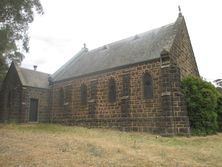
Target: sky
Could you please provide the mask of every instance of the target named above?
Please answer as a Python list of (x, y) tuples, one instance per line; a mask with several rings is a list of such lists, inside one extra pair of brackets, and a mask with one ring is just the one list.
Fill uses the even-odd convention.
[(222, 0), (133, 0), (40, 0), (44, 9), (44, 16), (35, 15), (34, 21), (30, 26), (29, 32), (30, 38), (30, 49), (22, 63), (22, 67), (33, 69), (33, 65), (39, 65), (36, 70), (52, 74), (60, 67), (82, 49), (84, 43), (86, 43), (87, 48), (91, 50), (104, 45), (157, 28), (176, 21), (178, 14), (178, 4), (181, 7), (182, 13), (185, 18), (192, 45), (199, 70), (201, 76), (207, 80), (212, 81), (222, 77), (222, 54), (220, 52), (222, 45)]

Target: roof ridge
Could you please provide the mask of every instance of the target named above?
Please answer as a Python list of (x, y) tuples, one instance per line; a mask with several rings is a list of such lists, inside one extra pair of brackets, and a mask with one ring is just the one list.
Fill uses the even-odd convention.
[[(74, 77), (81, 76), (100, 71), (111, 69), (118, 67), (122, 67), (127, 65), (131, 65), (137, 63), (155, 59), (159, 58), (162, 50), (165, 49), (169, 50), (172, 46), (172, 45), (175, 40), (175, 34), (176, 36), (179, 21), (177, 20), (172, 23), (168, 24), (137, 34), (136, 33), (137, 38), (135, 41), (135, 35), (119, 40), (101, 46), (86, 52), (81, 53), (81, 52), (72, 58), (66, 63), (58, 70), (54, 73), (52, 77), (54, 81), (60, 81)], [(105, 45), (107, 49), (103, 49)]]
[(123, 42), (132, 38), (132, 39), (136, 36), (140, 37), (141, 35), (152, 32), (153, 31), (166, 27), (170, 26), (175, 24), (177, 22), (173, 22), (173, 23), (166, 24), (166, 25), (151, 29), (152, 30), (144, 31), (144, 32), (133, 35), (132, 35), (129, 37), (124, 38), (119, 40), (117, 40), (113, 42), (111, 42), (107, 44), (102, 45), (98, 47), (88, 51), (89, 52), (91, 52), (102, 49), (104, 46), (109, 46), (115, 44), (117, 44)]
[(25, 70), (39, 73), (50, 75), (50, 74), (45, 72), (37, 71), (30, 69), (22, 67), (16, 67), (19, 68), (22, 70)]

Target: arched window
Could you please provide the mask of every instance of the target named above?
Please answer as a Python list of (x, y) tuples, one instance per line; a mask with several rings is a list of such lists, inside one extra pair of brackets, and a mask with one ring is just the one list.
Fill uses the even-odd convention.
[(130, 76), (127, 74), (122, 76), (124, 77), (121, 79), (123, 79), (122, 83), (123, 85), (122, 96), (129, 96), (130, 94)]
[(145, 73), (143, 77), (143, 94), (145, 99), (152, 98), (153, 96), (153, 88), (152, 77), (147, 73)]
[(84, 84), (82, 84), (80, 90), (80, 97), (81, 103), (82, 105), (86, 105), (87, 103), (87, 86)]
[(97, 91), (97, 80), (93, 80), (92, 82), (91, 80), (90, 87), (90, 98), (92, 99), (96, 99)]
[(59, 103), (61, 107), (64, 106), (64, 89), (62, 88), (60, 88), (59, 93)]
[(108, 88), (109, 89), (108, 94), (108, 99), (110, 103), (111, 101), (111, 103), (116, 101), (116, 87), (115, 80), (114, 79), (110, 79), (109, 81)]
[(66, 105), (70, 103), (71, 103), (72, 99), (72, 85), (68, 85), (64, 87), (64, 104)]

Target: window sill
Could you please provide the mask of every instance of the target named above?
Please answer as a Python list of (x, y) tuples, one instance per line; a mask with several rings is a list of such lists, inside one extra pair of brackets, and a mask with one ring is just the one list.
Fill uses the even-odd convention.
[(122, 95), (121, 100), (128, 99), (129, 99), (129, 96), (123, 96)]
[(88, 101), (88, 103), (92, 103), (96, 101), (95, 99), (92, 99)]

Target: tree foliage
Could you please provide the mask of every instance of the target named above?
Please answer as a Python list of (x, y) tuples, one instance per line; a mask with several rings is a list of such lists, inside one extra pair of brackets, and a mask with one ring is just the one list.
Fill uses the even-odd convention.
[(182, 82), (182, 88), (186, 98), (188, 113), (189, 116), (191, 129), (192, 133), (197, 134), (211, 134), (216, 132), (218, 128), (218, 118), (217, 120), (218, 113), (219, 99), (221, 95), (215, 87), (209, 82), (203, 80), (199, 78), (191, 76), (187, 76), (189, 77), (184, 78)]
[(222, 88), (222, 79), (217, 79), (214, 81), (218, 87)]
[(218, 116), (218, 123), (219, 129), (218, 129), (221, 133), (222, 131), (222, 94), (221, 87), (219, 90), (217, 87), (217, 91), (218, 89), (220, 93), (220, 97), (218, 99), (218, 103), (216, 104), (218, 104), (216, 109)]
[(29, 41), (28, 32), (29, 24), (34, 21), (33, 20), (35, 11), (37, 14), (43, 14), (43, 11), (42, 6), (39, 0), (1, 0), (0, 3), (0, 80), (3, 78), (6, 71), (8, 67), (8, 64), (12, 61), (19, 63), (23, 60), (25, 51), (27, 53), (29, 49), (28, 45)]

